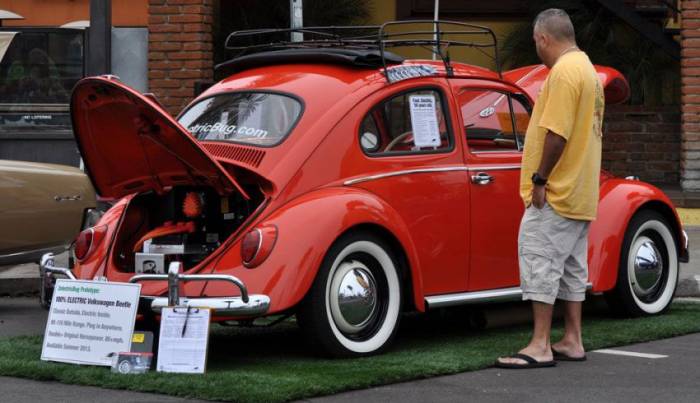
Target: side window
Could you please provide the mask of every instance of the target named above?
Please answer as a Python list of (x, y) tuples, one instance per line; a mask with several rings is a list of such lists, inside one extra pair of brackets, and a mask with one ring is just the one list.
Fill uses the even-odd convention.
[(523, 103), (523, 99), (515, 95), (484, 89), (465, 89), (459, 93), (458, 98), (468, 145), (470, 152), (521, 150), (524, 143), (524, 138), (529, 121), (529, 105)]
[(364, 118), (360, 126), (360, 145), (365, 153), (371, 156), (400, 154), (413, 154), (427, 152), (446, 151), (451, 149), (452, 142), (448, 126), (443, 109), (442, 97), (438, 91), (425, 89), (403, 93), (383, 101), (373, 108)]

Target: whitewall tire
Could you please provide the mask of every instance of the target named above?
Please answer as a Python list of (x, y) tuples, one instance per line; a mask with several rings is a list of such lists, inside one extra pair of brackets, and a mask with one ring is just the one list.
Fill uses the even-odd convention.
[(631, 316), (641, 316), (658, 314), (664, 311), (669, 307), (674, 295), (678, 279), (679, 265), (677, 244), (671, 228), (668, 222), (659, 212), (645, 210), (636, 214), (630, 221), (623, 241), (616, 287), (612, 292), (606, 295), (609, 304), (615, 312)]
[(341, 237), (329, 250), (312, 286), (297, 313), (300, 325), (315, 346), (321, 347), (323, 353), (341, 357), (354, 357), (374, 354), (379, 352), (389, 345), (395, 334), (399, 323), (402, 300), (399, 267), (391, 248), (380, 237), (368, 232), (354, 232)]

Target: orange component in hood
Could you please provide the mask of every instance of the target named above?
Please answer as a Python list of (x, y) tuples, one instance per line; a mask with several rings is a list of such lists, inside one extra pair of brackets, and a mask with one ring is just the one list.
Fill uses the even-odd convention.
[(202, 200), (199, 194), (195, 192), (188, 192), (185, 197), (183, 204), (183, 213), (186, 217), (191, 218), (199, 217), (202, 213)]
[(166, 222), (163, 226), (155, 228), (144, 235), (135, 245), (132, 252), (137, 252), (141, 250), (144, 242), (149, 239), (162, 236), (169, 235), (185, 233), (191, 233), (195, 232), (196, 227), (193, 221), (178, 223)]

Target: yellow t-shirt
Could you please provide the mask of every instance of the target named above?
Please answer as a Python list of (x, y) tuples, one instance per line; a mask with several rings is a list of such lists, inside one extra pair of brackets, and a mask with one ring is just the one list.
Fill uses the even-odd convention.
[(528, 207), (531, 202), (533, 185), (531, 181), (532, 174), (536, 172), (540, 164), (546, 135), (549, 130), (566, 139), (567, 143), (559, 160), (548, 177), (548, 183), (546, 187), (546, 201), (560, 215), (573, 219), (591, 221), (596, 217), (599, 194), (599, 181), (602, 145), (602, 124), (604, 108), (604, 98), (603, 89), (594, 67), (585, 53), (580, 51), (572, 51), (562, 55), (553, 67), (543, 85), (536, 101), (526, 134), (522, 164), (520, 187), (521, 196)]

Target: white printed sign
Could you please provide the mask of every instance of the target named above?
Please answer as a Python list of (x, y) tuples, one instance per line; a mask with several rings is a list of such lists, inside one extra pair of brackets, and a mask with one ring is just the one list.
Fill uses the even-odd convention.
[(414, 95), (409, 96), (411, 120), (415, 146), (420, 147), (440, 147), (440, 136), (436, 111), (436, 101), (434, 95)]
[(44, 337), (41, 358), (45, 361), (55, 361), (80, 364), (112, 366), (111, 353), (130, 352), (131, 342), (140, 293), (141, 284), (116, 283), (59, 279), (56, 283)]
[(159, 338), (157, 371), (162, 372), (189, 373), (205, 373), (210, 319), (210, 309), (187, 307), (169, 307), (162, 310), (160, 333)]

